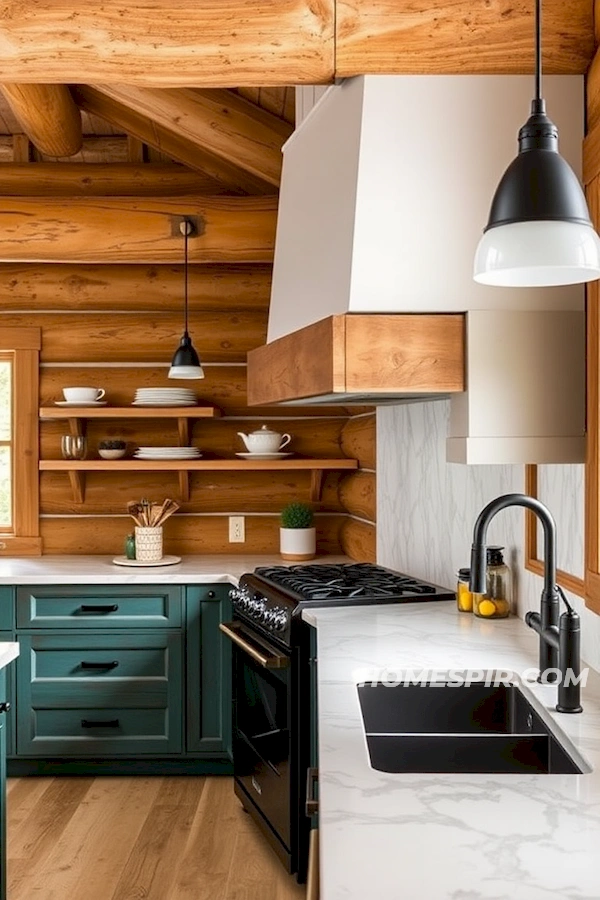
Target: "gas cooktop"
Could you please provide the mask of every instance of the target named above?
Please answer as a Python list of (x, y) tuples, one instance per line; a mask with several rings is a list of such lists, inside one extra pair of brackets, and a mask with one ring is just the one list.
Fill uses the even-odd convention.
[(444, 588), (380, 566), (366, 563), (353, 564), (276, 566), (256, 568), (255, 574), (271, 584), (277, 586), (303, 606), (324, 605), (338, 601), (375, 602), (380, 603), (390, 601), (419, 602), (434, 600), (454, 599), (454, 592)]

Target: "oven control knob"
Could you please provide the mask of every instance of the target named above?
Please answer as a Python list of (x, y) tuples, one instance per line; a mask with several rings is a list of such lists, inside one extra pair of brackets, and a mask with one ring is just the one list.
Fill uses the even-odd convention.
[(273, 628), (277, 631), (283, 631), (287, 624), (287, 616), (286, 611), (282, 608), (277, 608), (274, 611), (273, 624)]

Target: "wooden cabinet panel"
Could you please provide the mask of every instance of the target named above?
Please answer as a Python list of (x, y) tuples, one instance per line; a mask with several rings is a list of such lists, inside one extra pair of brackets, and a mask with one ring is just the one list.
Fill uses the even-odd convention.
[(231, 605), (228, 594), (231, 586), (223, 584), (211, 586), (195, 586), (187, 588), (187, 656), (186, 667), (187, 689), (187, 751), (193, 753), (221, 753), (230, 751), (231, 739), (231, 645), (218, 630), (219, 624), (231, 618)]
[(43, 585), (34, 587), (17, 587), (17, 628), (102, 629), (113, 629), (128, 626), (137, 628), (180, 627), (182, 619), (181, 587), (175, 586), (105, 586), (101, 585), (77, 586), (58, 586)]

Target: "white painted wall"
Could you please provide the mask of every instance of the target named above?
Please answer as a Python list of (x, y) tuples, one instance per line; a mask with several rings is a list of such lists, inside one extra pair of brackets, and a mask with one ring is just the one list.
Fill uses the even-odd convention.
[[(479, 512), (492, 498), (505, 493), (524, 491), (524, 467), (504, 465), (490, 466), (466, 466), (445, 462), (445, 444), (449, 415), (449, 401), (379, 407), (377, 411), (378, 560), (381, 564), (452, 587), (458, 567), (469, 566), (473, 524)], [(558, 566), (576, 575), (583, 576), (583, 464), (540, 467), (540, 499), (547, 503), (558, 522)], [(514, 572), (518, 610), (522, 618), (528, 609), (538, 609), (543, 580), (524, 569), (524, 510), (512, 509), (501, 512), (491, 524), (488, 534), (489, 542), (506, 546), (506, 558)], [(588, 664), (600, 671), (600, 617), (587, 610), (579, 597), (568, 595), (582, 617), (582, 654)]]

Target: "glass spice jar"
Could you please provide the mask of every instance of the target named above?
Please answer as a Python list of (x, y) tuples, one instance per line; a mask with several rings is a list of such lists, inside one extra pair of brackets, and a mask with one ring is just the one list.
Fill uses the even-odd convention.
[(461, 568), (458, 570), (457, 583), (457, 589), (456, 593), (457, 607), (460, 612), (467, 612), (471, 613), (473, 609), (473, 595), (470, 590), (469, 584), (470, 580), (470, 568)]
[(502, 553), (503, 547), (497, 546), (488, 546), (486, 552), (486, 593), (482, 595), (478, 594), (473, 594), (473, 611), (476, 616), (484, 618), (505, 618), (510, 615), (512, 586), (510, 569), (504, 562)]
[(126, 536), (124, 544), (124, 553), (126, 558), (132, 560), (136, 560), (136, 554), (135, 537), (133, 533), (131, 533)]

